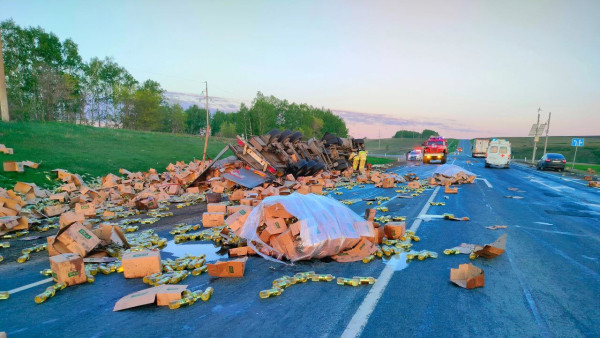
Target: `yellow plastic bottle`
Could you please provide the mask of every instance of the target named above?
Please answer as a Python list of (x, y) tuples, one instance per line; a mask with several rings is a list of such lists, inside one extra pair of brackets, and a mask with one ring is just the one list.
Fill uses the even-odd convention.
[(212, 287), (208, 287), (200, 296), (200, 299), (206, 302), (207, 301), (209, 300), (214, 292), (214, 290)]
[(259, 292), (259, 297), (263, 299), (264, 299), (275, 296), (282, 295), (280, 294), (284, 291), (281, 289), (277, 288), (273, 288), (271, 289), (263, 290)]

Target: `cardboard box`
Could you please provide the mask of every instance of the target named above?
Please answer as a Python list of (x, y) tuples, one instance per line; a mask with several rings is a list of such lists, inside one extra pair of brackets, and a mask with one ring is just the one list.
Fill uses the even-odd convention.
[(222, 200), (222, 196), (220, 193), (216, 193), (212, 192), (214, 193), (207, 193), (205, 194), (206, 202), (209, 203), (220, 203)]
[(182, 298), (182, 292), (187, 289), (187, 285), (167, 284), (141, 290), (121, 298), (114, 306), (113, 311), (118, 311), (126, 309), (155, 303), (159, 306), (167, 306), (172, 300), (178, 300)]
[(85, 283), (87, 280), (84, 267), (83, 258), (77, 254), (71, 253), (66, 253), (53, 256), (49, 258), (52, 275), (55, 282), (64, 283), (68, 286)]
[(73, 183), (69, 183), (61, 186), (61, 191), (66, 192), (72, 192), (77, 190), (77, 188), (75, 184)]
[(231, 215), (225, 220), (225, 224), (235, 233), (239, 236), (242, 227), (247, 218), (251, 211), (252, 210), (243, 209), (241, 209), (235, 213)]
[(204, 227), (214, 227), (221, 226), (225, 224), (225, 213), (223, 212), (204, 212), (203, 215), (202, 219), (202, 223)]
[(227, 206), (227, 216), (229, 216), (241, 210), (246, 210), (246, 212), (250, 212), (253, 208), (252, 206), (238, 205), (234, 205), (236, 206)]
[(364, 218), (368, 221), (373, 222), (376, 215), (376, 209), (367, 208), (365, 211), (365, 215)]
[(398, 239), (405, 235), (405, 222), (388, 222), (384, 227), (385, 236), (389, 239)]
[(143, 251), (131, 252), (123, 254), (122, 259), (123, 274), (125, 278), (141, 278), (162, 271), (161, 257), (159, 251), (151, 250), (145, 250)]
[(21, 162), (11, 161), (6, 161), (4, 162), (3, 163), (3, 168), (5, 172), (24, 172), (24, 167), (22, 163)]
[(449, 185), (446, 185), (445, 188), (444, 192), (447, 194), (457, 194), (458, 192), (458, 188), (453, 188)]
[(331, 257), (338, 262), (352, 262), (361, 260), (377, 251), (377, 247), (370, 241), (363, 238), (359, 242), (356, 246), (349, 250), (343, 252), (338, 254)]
[(296, 191), (301, 194), (305, 195), (311, 192), (309, 187), (305, 185), (301, 185)]
[(233, 191), (233, 193), (229, 196), (229, 200), (232, 201), (238, 201), (244, 198), (244, 190), (240, 189)]
[(293, 237), (300, 235), (301, 229), (301, 222), (303, 221), (297, 221), (289, 226), (292, 236), (295, 236)]
[(474, 253), (479, 256), (489, 259), (494, 258), (504, 253), (505, 251), (507, 237), (507, 233), (498, 238), (495, 242), (488, 244), (487, 243), (484, 247), (475, 245), (474, 249)]
[[(81, 224), (77, 222), (60, 229), (56, 236), (55, 240), (63, 244), (67, 248), (69, 252), (76, 253), (83, 257), (84, 257), (96, 247), (100, 244), (100, 239), (93, 233)], [(55, 245), (54, 249), (58, 249)]]
[(418, 181), (410, 181), (412, 182), (408, 182), (407, 187), (408, 185), (408, 188), (414, 189), (418, 189), (422, 186), (421, 185)]
[(83, 214), (74, 212), (65, 212), (60, 215), (59, 222), (60, 228), (63, 228), (69, 225), (77, 222), (82, 223), (85, 221), (85, 217)]
[(67, 197), (67, 194), (63, 192), (64, 193), (59, 193), (50, 195), (49, 198), (51, 200), (55, 200), (61, 202), (59, 203), (64, 203)]
[(240, 200), (240, 204), (242, 205), (251, 206), (255, 206), (259, 204), (260, 202), (259, 200), (258, 203), (255, 203), (256, 199), (250, 198), (244, 198)]
[(471, 289), (479, 287), (483, 287), (485, 283), (484, 271), (470, 263), (468, 264), (460, 264), (458, 269), (451, 269), (450, 278), (451, 282), (459, 286), (467, 289)]
[(96, 216), (96, 211), (95, 206), (91, 203), (84, 204), (78, 203), (75, 206), (75, 212), (83, 215), (88, 218), (91, 218)]
[(118, 226), (109, 225), (105, 224), (101, 224), (97, 229), (93, 229), (92, 231), (101, 241), (101, 245), (106, 246), (110, 244), (114, 244), (125, 248), (129, 248), (129, 245), (125, 236), (120, 227)]
[(274, 235), (282, 233), (288, 228), (284, 219), (282, 218), (277, 218), (273, 219), (267, 219), (265, 223), (266, 223), (266, 227), (267, 226), (265, 230), (269, 232), (272, 235)]
[(144, 198), (135, 200), (135, 204), (136, 208), (140, 210), (144, 210), (157, 209), (158, 207), (158, 202), (156, 198), (152, 196), (151, 196)]
[(310, 187), (309, 185), (310, 193), (315, 194), (322, 194), (323, 190), (323, 185), (311, 185)]
[(220, 203), (208, 203), (207, 206), (207, 212), (221, 212), (225, 213), (227, 209), (227, 204), (226, 202), (222, 202)]
[(243, 247), (233, 248), (229, 249), (229, 256), (232, 257), (237, 257), (251, 255), (256, 255), (256, 252), (249, 247), (245, 246)]
[(67, 247), (63, 244), (57, 241), (55, 241), (55, 236), (48, 236), (47, 238), (46, 236), (47, 242), (47, 249), (49, 256), (50, 257), (62, 254), (63, 253), (68, 253), (69, 251)]
[(393, 178), (384, 178), (382, 183), (382, 187), (385, 188), (394, 188), (395, 186), (395, 179)]
[(209, 275), (215, 277), (243, 277), (246, 263), (248, 257), (244, 257), (244, 258), (233, 260), (221, 262), (220, 261), (213, 264), (207, 264), (208, 272)]
[(265, 206), (263, 209), (264, 216), (266, 219), (277, 218), (291, 218), (295, 216), (293, 215), (286, 210), (280, 203), (277, 203), (269, 206)]

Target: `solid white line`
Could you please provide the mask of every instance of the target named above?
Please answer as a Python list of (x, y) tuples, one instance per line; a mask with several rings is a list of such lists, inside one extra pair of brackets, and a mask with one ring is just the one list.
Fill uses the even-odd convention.
[(47, 283), (51, 282), (54, 280), (52, 278), (49, 278), (36, 282), (23, 286), (16, 288), (7, 292), (11, 293), (9, 294), (13, 294), (18, 292), (23, 291), (36, 286)]
[(493, 187), (489, 182), (487, 179), (481, 178), (476, 178), (476, 180), (480, 180), (484, 181), (486, 185), (490, 188), (494, 188)]
[[(345, 330), (341, 336), (345, 338), (354, 337), (358, 337), (363, 330), (390, 280), (394, 273), (395, 269), (394, 264), (387, 264), (377, 279), (376, 283), (371, 289), (353, 316)], [(434, 199), (438, 192), (440, 187), (438, 185), (411, 226), (410, 230), (416, 232), (422, 221), (419, 217), (427, 212), (430, 206), (430, 202)]]

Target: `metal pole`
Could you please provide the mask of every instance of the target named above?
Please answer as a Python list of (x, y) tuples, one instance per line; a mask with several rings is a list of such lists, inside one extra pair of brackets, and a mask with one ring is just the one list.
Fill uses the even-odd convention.
[(544, 148), (544, 154), (546, 154), (546, 152), (548, 140), (549, 129), (551, 116), (551, 112), (549, 112), (548, 122), (547, 123), (546, 136)]
[(209, 108), (208, 95), (208, 90), (207, 81), (205, 81), (206, 104), (206, 126), (205, 137), (205, 141), (202, 160), (200, 168), (201, 167), (203, 170), (206, 157), (208, 141), (209, 136), (210, 132)]
[(572, 167), (573, 170), (574, 168), (576, 157), (578, 146), (575, 147), (576, 149), (574, 156)]
[(532, 159), (532, 165), (535, 161), (535, 156), (537, 148), (537, 143), (539, 124), (540, 114), (541, 108), (538, 108), (538, 115), (537, 120), (536, 129), (534, 137), (534, 143)]
[(5, 73), (4, 69), (3, 54), (2, 42), (1, 31), (0, 32), (0, 112), (2, 121), (6, 122), (10, 121), (10, 117), (8, 108), (8, 104), (6, 90)]

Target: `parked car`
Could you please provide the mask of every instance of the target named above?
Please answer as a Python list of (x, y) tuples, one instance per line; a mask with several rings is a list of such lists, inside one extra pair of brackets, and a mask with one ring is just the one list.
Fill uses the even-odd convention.
[(564, 171), (566, 165), (566, 161), (565, 157), (561, 154), (555, 153), (546, 153), (542, 157), (538, 162), (536, 168), (540, 170), (552, 169), (560, 171)]
[(486, 159), (485, 163), (485, 167), (488, 168), (492, 166), (499, 166), (507, 169), (510, 167), (511, 157), (511, 145), (509, 141), (502, 139), (492, 139), (488, 146)]
[(422, 154), (421, 150), (417, 149), (413, 150), (408, 153), (407, 160), (412, 161), (421, 161), (422, 159)]

